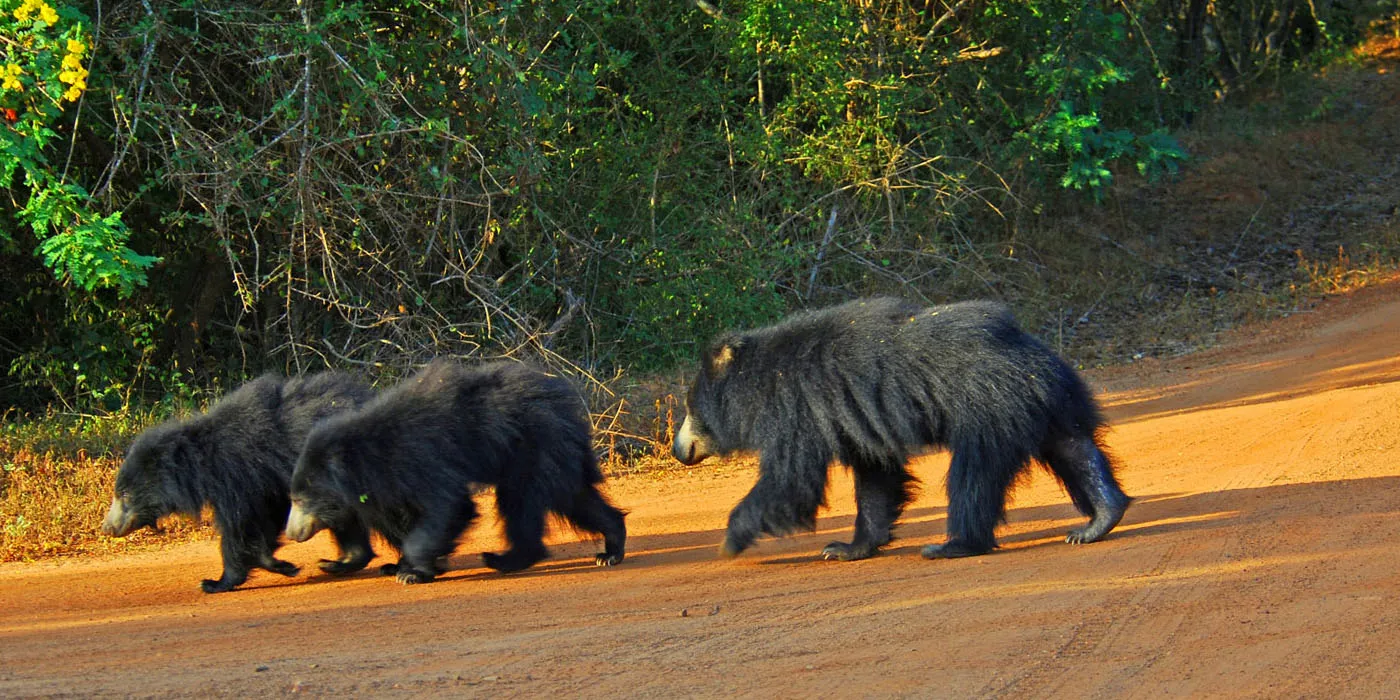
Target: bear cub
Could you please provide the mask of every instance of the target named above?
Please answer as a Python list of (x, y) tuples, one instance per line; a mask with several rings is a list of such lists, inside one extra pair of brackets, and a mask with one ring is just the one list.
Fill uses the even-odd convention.
[[(116, 477), (115, 496), (100, 529), (110, 536), (123, 536), (143, 527), (156, 527), (159, 518), (176, 513), (195, 518), (209, 505), (221, 539), (223, 576), (201, 582), (206, 593), (228, 591), (245, 582), (251, 568), (262, 568), (288, 577), (298, 574), (299, 568), (273, 556), (290, 509), (289, 483), (301, 446), (314, 425), (332, 415), (348, 411), (368, 402), (374, 393), (369, 386), (353, 376), (339, 373), (323, 373), (290, 380), (268, 374), (245, 384), (216, 402), (206, 413), (181, 420), (176, 418), (142, 432), (130, 447)], [(330, 574), (346, 574), (363, 569), (374, 556), (365, 527), (351, 517), (331, 529), (342, 554), (339, 560), (321, 560), (320, 567)]]
[(597, 489), (603, 478), (592, 446), (591, 425), (584, 400), (569, 382), (517, 362), (499, 361), (468, 367), (441, 358), (356, 411), (325, 422), (312, 432), (291, 480), (292, 509), (285, 528), (290, 539), (305, 540), (322, 527), (335, 527), (359, 519), (381, 534), (402, 557), (382, 570), (406, 585), (430, 581), (443, 571), (442, 562), (478, 515), (471, 495), (475, 485), (495, 485), (497, 506), (510, 546), (508, 552), (482, 554), (486, 566), (506, 573), (530, 567), (548, 554), (543, 542), (546, 513), (558, 514), (580, 530), (603, 535), (604, 551), (595, 558), (599, 566), (622, 562), (626, 535), (624, 513), (610, 504)]

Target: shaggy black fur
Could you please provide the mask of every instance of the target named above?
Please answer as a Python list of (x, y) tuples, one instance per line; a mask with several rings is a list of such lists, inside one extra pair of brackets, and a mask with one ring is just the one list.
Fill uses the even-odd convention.
[(514, 362), (495, 362), (468, 368), (440, 359), (356, 412), (331, 419), (312, 432), (292, 480), (293, 510), (287, 526), (288, 537), (304, 540), (325, 524), (332, 526), (358, 516), (402, 554), (399, 562), (383, 569), (403, 583), (428, 582), (442, 571), (438, 560), (454, 551), (458, 539), (477, 516), (471, 493), (474, 484), (496, 485), (497, 506), (511, 547), (506, 553), (483, 553), (485, 565), (503, 572), (525, 569), (548, 555), (542, 540), (547, 512), (557, 513), (582, 531), (602, 534), (606, 550), (595, 559), (599, 565), (614, 565), (623, 559), (626, 533), (623, 513), (609, 504), (596, 488), (603, 478), (592, 447), (590, 422), (583, 399), (567, 381)]
[(852, 543), (832, 542), (822, 553), (828, 559), (852, 560), (869, 557), (891, 540), (893, 524), (912, 497), (913, 478), (905, 466), (910, 457), (933, 446), (952, 450), (948, 489), (947, 542), (924, 548), (925, 558), (979, 555), (995, 548), (994, 528), (1004, 517), (1007, 493), (1032, 458), (1045, 463), (1064, 485), (1077, 509), (1092, 518), (1087, 526), (1071, 530), (1066, 541), (1086, 544), (1104, 536), (1118, 523), (1131, 500), (1121, 491), (1097, 435), (1105, 423), (1088, 388), (1069, 365), (1017, 326), (1005, 306), (987, 301), (926, 308), (889, 298), (875, 298), (796, 315), (772, 327), (720, 337), (707, 352), (687, 398), (688, 416), (676, 435), (672, 453), (683, 463), (694, 464), (708, 456), (750, 449), (761, 453), (758, 483), (732, 512), (722, 553), (732, 556), (746, 549), (760, 533), (779, 535), (814, 527), (817, 508), (824, 504), (829, 463), (837, 459), (854, 470), (858, 514)]
[[(297, 575), (298, 567), (273, 557), (290, 507), (289, 482), (300, 448), (314, 425), (330, 416), (356, 408), (374, 396), (369, 386), (348, 374), (324, 373), (291, 380), (269, 375), (250, 381), (217, 402), (207, 413), (183, 420), (172, 420), (143, 432), (129, 449), (116, 478), (115, 497), (101, 528), (105, 533), (119, 537), (142, 527), (154, 527), (160, 518), (176, 512), (197, 518), (205, 505), (211, 506), (220, 535), (224, 569), (221, 579), (202, 581), (202, 589), (210, 593), (227, 591), (243, 583), (254, 566), (287, 576)], [(361, 569), (374, 557), (365, 527), (349, 518), (332, 531), (343, 555), (336, 561), (322, 560), (319, 566), (330, 574), (346, 574)]]

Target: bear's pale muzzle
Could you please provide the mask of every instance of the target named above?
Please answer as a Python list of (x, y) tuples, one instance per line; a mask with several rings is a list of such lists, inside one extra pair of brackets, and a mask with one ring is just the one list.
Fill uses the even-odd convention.
[(135, 528), (136, 516), (135, 512), (127, 509), (121, 498), (114, 498), (101, 525), (101, 531), (105, 534), (118, 537), (127, 535)]
[(324, 526), (312, 515), (304, 510), (299, 504), (293, 503), (290, 510), (285, 531), (288, 538), (297, 542), (303, 542), (309, 539)]
[(674, 457), (684, 465), (693, 465), (699, 463), (712, 454), (706, 439), (694, 430), (691, 417), (687, 416), (677, 430), (673, 441), (672, 452)]

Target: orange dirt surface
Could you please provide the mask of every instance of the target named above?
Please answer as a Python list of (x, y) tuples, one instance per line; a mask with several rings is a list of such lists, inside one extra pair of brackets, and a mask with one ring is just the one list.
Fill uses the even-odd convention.
[(828, 540), (849, 539), (854, 507), (850, 479), (836, 468), (818, 533), (762, 542), (736, 561), (716, 557), (728, 511), (754, 482), (749, 459), (613, 480), (608, 492), (629, 511), (629, 558), (611, 570), (590, 566), (593, 543), (556, 532), (550, 561), (508, 577), (481, 568), (477, 552), (500, 547), (496, 522), (480, 522), (450, 562), (454, 569), (437, 583), (409, 587), (367, 573), (339, 580), (314, 572), (313, 561), (331, 550), (324, 536), (282, 549), (281, 556), (306, 567), (296, 579), (258, 572), (238, 591), (210, 596), (198, 591), (198, 580), (220, 570), (216, 543), (202, 542), (123, 557), (0, 566), (0, 696), (93, 695), (185, 696), (354, 693), (470, 696), (1065, 697), (1380, 697), (1400, 692), (1400, 400), (1400, 283), (1327, 300), (1312, 311), (1242, 332), (1226, 347), (1197, 355), (1092, 373), (1116, 426), (1108, 436), (1126, 490), (1137, 499), (1116, 531), (1100, 543), (1070, 547), (1061, 539), (1080, 519), (1055, 481), (1039, 470), (1017, 489), (997, 554), (937, 563), (919, 558), (919, 548), (943, 537), (945, 456), (930, 456), (915, 465), (926, 488), (903, 519), (898, 540), (880, 557), (853, 563), (824, 562), (816, 555)]

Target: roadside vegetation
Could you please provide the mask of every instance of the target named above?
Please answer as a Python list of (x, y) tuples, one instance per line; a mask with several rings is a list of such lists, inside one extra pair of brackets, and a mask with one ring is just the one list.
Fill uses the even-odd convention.
[[(1304, 310), (1313, 299), (1391, 276), (1400, 257), (1400, 4), (1318, 2), (839, 1), (488, 3), (85, 3), (0, 0), (2, 167), (10, 196), (0, 212), (0, 407), (0, 562), (112, 548), (96, 532), (125, 443), (153, 421), (198, 408), (250, 375), (344, 367), (388, 382), (432, 356), (529, 358), (575, 378), (592, 401), (599, 442), (613, 473), (662, 468), (687, 366), (705, 339), (724, 328), (765, 324), (794, 309), (887, 292), (935, 302), (985, 296), (1010, 302), (1026, 327), (1084, 368), (1191, 352), (1241, 323)], [(200, 527), (178, 522), (164, 533), (132, 536), (151, 544), (200, 535)]]

